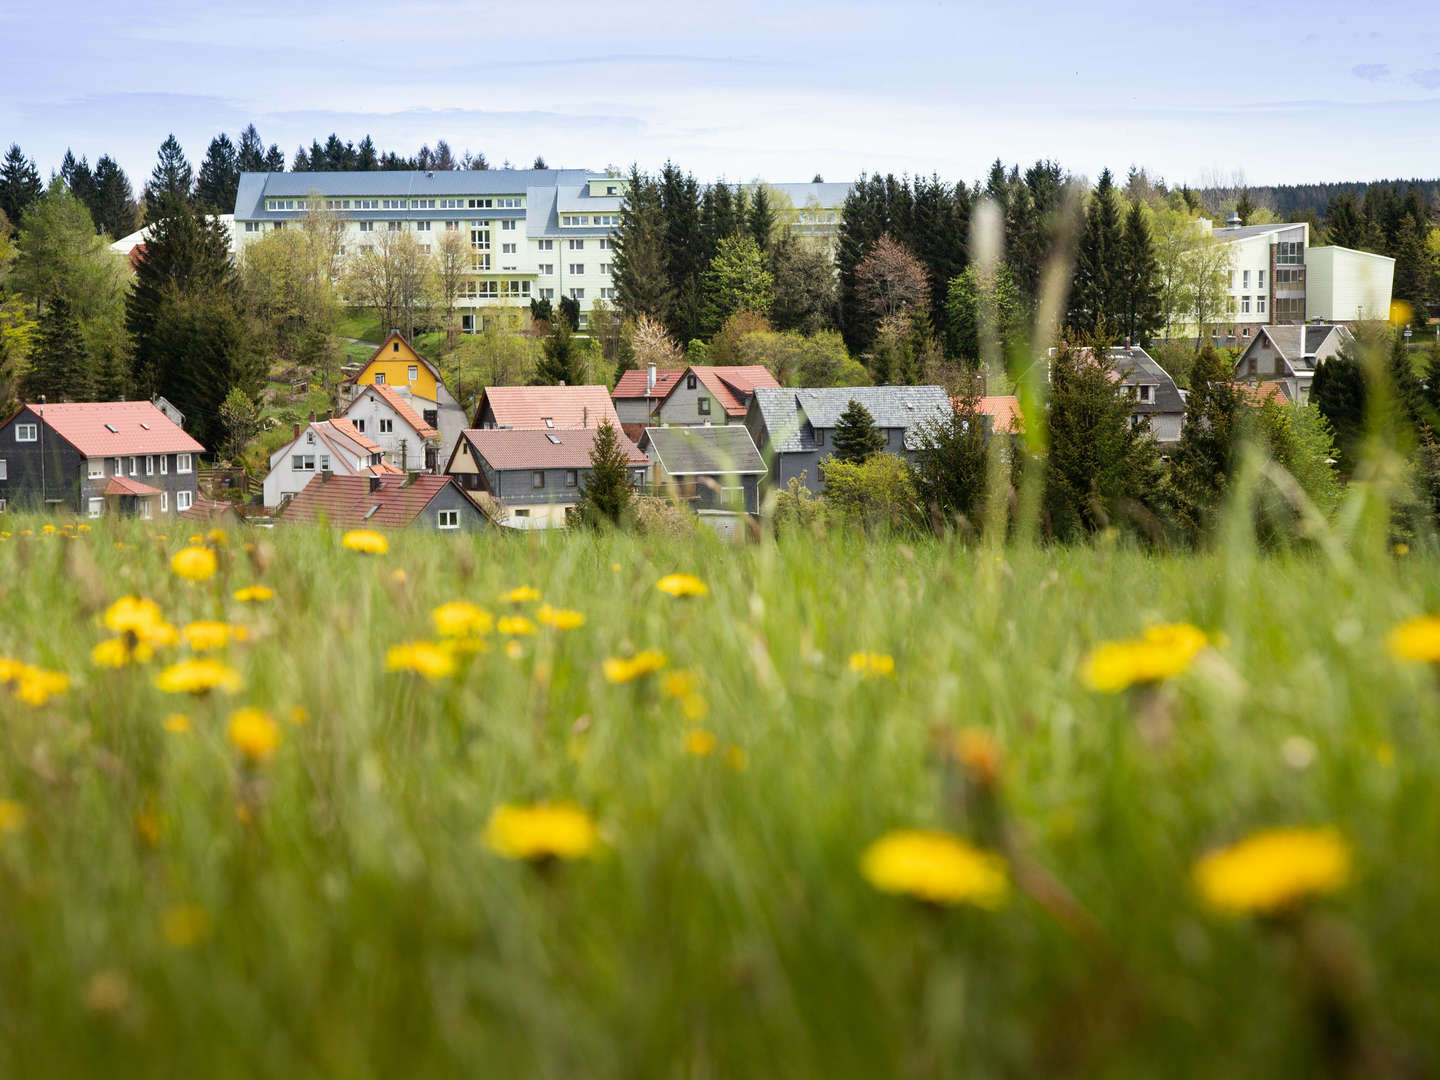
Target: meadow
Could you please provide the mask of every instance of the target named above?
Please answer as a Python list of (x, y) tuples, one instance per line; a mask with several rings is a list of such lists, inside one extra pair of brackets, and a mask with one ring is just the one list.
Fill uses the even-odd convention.
[[(339, 532), (294, 527), (189, 538), (182, 523), (96, 521), (88, 530), (6, 515), (0, 540), (0, 657), (67, 677), (0, 688), (0, 1070), (4, 1076), (948, 1077), (1421, 1075), (1440, 1062), (1440, 873), (1440, 688), (1430, 667), (1392, 656), (1386, 637), (1401, 619), (1440, 609), (1440, 572), (1427, 544), (1324, 546), (1267, 554), (1239, 541), (1208, 554), (1156, 555), (1111, 538), (1086, 548), (798, 537), (734, 547), (613, 535), (391, 535), (382, 555), (346, 550)], [(1349, 868), (1285, 906), (1227, 911), (1197, 887), (1196, 860), (1259, 830), (1293, 826), (1335, 830)], [(962, 897), (884, 891), (861, 861), (878, 838), (906, 829), (941, 830), (986, 853), (1004, 886)], [(1179, 621), (1201, 629), (1209, 643), (1163, 682), (1113, 694), (1086, 685), (1086, 656), (1099, 644)], [(151, 599), (180, 639), (145, 647), (104, 624), (123, 596)], [(161, 672), (198, 651), (233, 670), (233, 683), (202, 694), (163, 691)], [(438, 638), (432, 611), (449, 602), (466, 633), (458, 647), (391, 649)], [(503, 808), (539, 804), (565, 818), (507, 838)], [(675, 572), (696, 577), (704, 594), (672, 597), (656, 584)]]

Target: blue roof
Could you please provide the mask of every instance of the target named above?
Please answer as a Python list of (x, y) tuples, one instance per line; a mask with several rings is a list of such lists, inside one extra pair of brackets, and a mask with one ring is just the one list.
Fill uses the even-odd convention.
[(586, 169), (538, 170), (480, 170), (422, 171), (418, 170), (327, 172), (242, 173), (237, 194), (236, 218), (240, 220), (264, 220), (271, 216), (265, 209), (266, 198), (302, 198), (314, 191), (328, 197), (454, 197), (520, 195), (528, 196), (532, 188), (553, 190), (558, 186), (579, 191), (584, 188), (587, 178), (595, 174)]

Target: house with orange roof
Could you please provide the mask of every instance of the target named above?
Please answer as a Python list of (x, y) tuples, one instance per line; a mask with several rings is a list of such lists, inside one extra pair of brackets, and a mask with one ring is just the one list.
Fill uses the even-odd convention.
[(619, 429), (621, 423), (606, 387), (600, 385), (559, 386), (491, 386), (482, 391), (471, 429), (555, 430), (593, 429), (607, 419)]
[(450, 446), (467, 424), (465, 412), (445, 384), (439, 369), (413, 347), (398, 329), (392, 329), (368, 360), (349, 376), (341, 386), (342, 399), (347, 405), (368, 386), (384, 386), (408, 392), (412, 404), (424, 422), (439, 432), (441, 446)]
[(778, 388), (780, 384), (764, 365), (720, 366), (694, 365), (681, 369), (658, 369), (652, 364), (644, 371), (630, 371), (623, 374), (611, 395), (622, 423), (650, 426), (742, 423), (756, 388)]
[[(1017, 397), (1013, 395), (991, 395), (979, 397), (975, 410), (982, 416), (987, 418), (989, 433), (1007, 433), (1018, 434), (1024, 431), (1023, 415)], [(959, 411), (961, 399), (951, 399)]]
[(489, 518), (451, 477), (426, 474), (393, 474), (365, 476), (341, 476), (327, 472), (311, 475), (304, 488), (288, 502), (278, 517), (282, 523), (321, 524), (347, 528), (414, 528), (443, 532), (472, 532), (489, 526)]
[(263, 483), (263, 500), (266, 507), (277, 507), (304, 489), (316, 474), (332, 473), (341, 476), (383, 477), (405, 475), (403, 470), (385, 461), (382, 448), (362, 433), (347, 419), (339, 418), (318, 421), (312, 416), (309, 426), (294, 425), (294, 439), (272, 453), (269, 460), (270, 470)]
[(0, 424), (0, 512), (18, 506), (73, 512), (93, 518), (109, 514), (148, 517), (184, 512), (194, 504), (197, 493), (197, 457), (205, 449), (149, 401), (23, 405)]
[(381, 447), (385, 460), (407, 472), (437, 472), (441, 441), (440, 432), (424, 419), (415, 407), (414, 400), (408, 390), (384, 384), (371, 384), (363, 387), (342, 414), (359, 432)]

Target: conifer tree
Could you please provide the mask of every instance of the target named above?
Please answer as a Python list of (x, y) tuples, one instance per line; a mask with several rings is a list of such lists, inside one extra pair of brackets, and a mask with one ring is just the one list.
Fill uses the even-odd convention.
[(755, 187), (750, 203), (746, 224), (750, 235), (762, 254), (768, 254), (770, 250), (771, 238), (775, 222), (775, 217), (766, 188), (762, 183)]
[(38, 171), (33, 160), (26, 159), (18, 144), (12, 143), (0, 165), (0, 210), (13, 228), (18, 228), (26, 210), (40, 197), (43, 189)]
[(659, 179), (660, 197), (664, 226), (663, 252), (666, 274), (673, 299), (666, 324), (673, 337), (687, 341), (699, 335), (702, 283), (706, 264), (703, 260), (703, 245), (700, 225), (699, 186), (693, 175), (684, 174), (673, 162), (666, 161)]
[(100, 232), (117, 239), (133, 232), (135, 228), (137, 210), (130, 182), (123, 171), (109, 154), (98, 159), (93, 175), (94, 203), (91, 209), (95, 225)]
[(265, 171), (265, 148), (253, 123), (248, 125), (241, 133), (237, 154), (237, 167), (240, 172), (258, 172)]
[(1161, 306), (1159, 273), (1153, 245), (1143, 206), (1136, 201), (1126, 217), (1118, 262), (1119, 278), (1117, 282), (1117, 321), (1123, 336), (1134, 343), (1147, 347), (1163, 320)]
[(238, 155), (234, 145), (225, 133), (221, 133), (212, 138), (198, 174), (195, 196), (197, 205), (213, 213), (230, 213), (234, 211), (240, 171)]
[(36, 342), (31, 354), (31, 365), (22, 382), (22, 392), (26, 400), (35, 401), (43, 394), (48, 402), (86, 401), (89, 382), (86, 356), (78, 323), (68, 302), (62, 293), (49, 299), (39, 321)]
[(626, 442), (614, 424), (608, 418), (599, 423), (589, 457), (591, 465), (574, 512), (574, 523), (595, 529), (626, 525), (633, 514), (634, 500)]
[(1121, 261), (1122, 227), (1117, 205), (1112, 175), (1106, 168), (1102, 173), (1087, 210), (1085, 226), (1077, 258), (1072, 293), (1070, 321), (1072, 326), (1085, 332), (1093, 332), (1103, 322), (1115, 323), (1118, 312), (1117, 300)]
[(1170, 497), (1180, 528), (1193, 539), (1199, 539), (1210, 530), (1221, 507), (1233, 467), (1243, 399), (1241, 390), (1232, 380), (1229, 366), (1210, 344), (1206, 344), (1192, 368), (1184, 424), (1179, 443), (1173, 452), (1169, 481)]
[(532, 379), (532, 385), (548, 386), (559, 385), (575, 386), (582, 382), (579, 372), (579, 357), (570, 322), (564, 311), (556, 313), (551, 320), (549, 333), (542, 344), (542, 355)]
[(858, 401), (851, 399), (837, 421), (833, 434), (834, 456), (844, 461), (858, 464), (884, 449), (886, 440), (875, 424), (872, 414)]
[(265, 172), (283, 173), (285, 169), (285, 155), (276, 144), (272, 144), (266, 154), (265, 161)]
[(373, 140), (367, 133), (358, 147), (355, 169), (362, 171), (375, 171), (378, 167), (378, 155)]
[(620, 216), (621, 224), (613, 243), (612, 275), (620, 308), (630, 319), (647, 315), (667, 323), (673, 296), (665, 270), (664, 253), (664, 222), (658, 187), (650, 177), (632, 166)]
[(144, 199), (147, 220), (152, 222), (167, 212), (169, 204), (188, 204), (192, 199), (193, 171), (177, 139), (172, 132), (162, 144), (157, 155), (157, 161), (145, 190)]

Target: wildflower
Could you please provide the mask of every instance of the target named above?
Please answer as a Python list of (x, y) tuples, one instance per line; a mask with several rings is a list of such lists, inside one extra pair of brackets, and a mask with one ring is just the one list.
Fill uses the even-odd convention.
[(392, 646), (387, 650), (386, 671), (409, 671), (434, 681), (453, 675), (456, 667), (453, 655), (446, 647), (425, 641), (416, 641)]
[(231, 633), (229, 626), (223, 622), (213, 621), (197, 621), (186, 625), (182, 632), (188, 647), (197, 652), (211, 651), (222, 648), (228, 643)]
[(65, 674), (29, 665), (24, 665), (16, 682), (14, 693), (17, 698), (24, 703), (38, 707), (46, 704), (50, 698), (66, 691), (69, 686), (69, 679)]
[(731, 744), (726, 751), (726, 763), (728, 767), (737, 772), (742, 772), (748, 769), (748, 753), (741, 747)]
[(715, 749), (717, 745), (717, 740), (714, 734), (702, 729), (693, 729), (684, 736), (684, 747), (686, 752), (692, 755), (701, 757), (710, 755)]
[(103, 640), (91, 649), (91, 660), (97, 667), (116, 669), (127, 666), (132, 663), (144, 663), (153, 658), (153, 649), (148, 642), (135, 640), (131, 635)]
[(1393, 546), (1393, 552), (1395, 556), (1402, 558), (1409, 555), (1410, 551), (1409, 545), (1402, 541), (1398, 541)]
[(630, 658), (608, 658), (603, 661), (603, 673), (608, 682), (616, 684), (628, 682), (663, 669), (667, 663), (666, 655), (654, 649), (641, 652)]
[(699, 693), (691, 693), (685, 695), (681, 700), (681, 709), (684, 716), (690, 721), (698, 721), (708, 715), (709, 708), (707, 699)]
[(658, 590), (676, 598), (708, 595), (709, 590), (705, 583), (693, 575), (681, 573), (673, 573), (661, 578), (657, 583)]
[(24, 806), (15, 800), (7, 799), (0, 799), (0, 835), (18, 832), (23, 829), (28, 818), (28, 814)]
[(280, 742), (280, 729), (268, 713), (255, 707), (245, 707), (231, 714), (227, 730), (227, 739), (249, 763), (259, 763), (269, 760), (274, 754)]
[(1204, 901), (1215, 909), (1236, 913), (1265, 914), (1290, 908), (1308, 897), (1333, 893), (1346, 884), (1351, 873), (1351, 852), (1348, 844), (1334, 827), (1313, 828), (1295, 827), (1259, 831), (1233, 845), (1204, 855), (1193, 867), (1193, 880)]
[(1153, 684), (1184, 673), (1208, 643), (1206, 635), (1193, 625), (1181, 623), (1153, 627), (1147, 630), (1142, 638), (1107, 642), (1093, 649), (1083, 663), (1082, 677), (1089, 688), (1100, 692), (1117, 693), (1132, 686)]
[(1428, 615), (1412, 618), (1401, 623), (1392, 629), (1387, 637), (1387, 646), (1391, 655), (1399, 659), (1433, 663), (1440, 662), (1440, 616)]
[(616, 573), (620, 572), (622, 568), (620, 562), (612, 562), (610, 567), (612, 572)]
[(182, 549), (173, 556), (171, 562), (172, 571), (178, 576), (197, 582), (208, 580), (216, 571), (218, 564), (215, 552), (208, 548), (197, 546), (190, 546)]
[(243, 687), (243, 679), (236, 670), (217, 660), (206, 658), (183, 660), (163, 670), (155, 681), (156, 687), (165, 693), (186, 693), (201, 695), (217, 689), (233, 694)]
[(537, 632), (535, 624), (526, 616), (512, 615), (501, 617), (497, 623), (497, 630), (504, 635), (515, 636), (532, 635)]
[(216, 528), (212, 528), (206, 535), (206, 540), (212, 545), (216, 547), (223, 547), (228, 545), (228, 534), (223, 530)]
[(574, 859), (588, 856), (599, 844), (599, 835), (593, 821), (583, 809), (573, 803), (541, 804), (526, 806), (503, 804), (493, 811), (483, 833), (483, 842), (494, 852), (508, 858), (542, 861), (552, 859)]
[(453, 601), (440, 605), (431, 612), (431, 618), (439, 635), (446, 637), (482, 636), (490, 632), (494, 624), (493, 616), (486, 610), (466, 601)]
[(524, 646), (517, 640), (512, 640), (506, 643), (504, 652), (507, 658), (513, 661), (517, 661), (523, 658), (525, 654)]
[(201, 535), (196, 534), (188, 537), (186, 542), (193, 545), (203, 544), (204, 539)]
[(1000, 774), (999, 749), (989, 733), (977, 728), (969, 728), (959, 733), (954, 739), (953, 752), (956, 759), (971, 779), (980, 784), (987, 785), (994, 784)]
[(191, 729), (191, 720), (187, 715), (180, 713), (170, 713), (164, 718), (163, 727), (168, 733), (181, 734), (188, 733)]
[(554, 608), (548, 604), (544, 604), (536, 611), (536, 619), (540, 624), (564, 631), (575, 629), (583, 625), (586, 620), (584, 613), (575, 610)]
[(661, 681), (662, 692), (665, 696), (673, 698), (682, 698), (695, 692), (698, 688), (698, 677), (694, 671), (686, 669), (676, 669), (666, 674)]
[(871, 885), (882, 892), (911, 896), (933, 904), (955, 905), (968, 903), (987, 909), (997, 909), (1005, 903), (1008, 891), (1008, 873), (1005, 860), (1000, 855), (975, 848), (957, 836), (939, 830), (901, 830), (889, 833), (872, 843), (863, 853), (860, 864), (862, 874)]
[(87, 533), (92, 531), (92, 527), (87, 524), (80, 524), (76, 526), (77, 532)]
[(42, 529), (42, 535), (53, 535), (56, 531), (56, 527), (51, 524), (45, 524)]
[(891, 655), (864, 651), (858, 651), (851, 654), (847, 665), (850, 671), (859, 674), (863, 678), (893, 677), (895, 669), (894, 659)]
[(342, 539), (342, 546), (348, 550), (363, 554), (381, 555), (388, 553), (388, 543), (385, 537), (381, 534), (372, 530), (359, 529), (346, 532)]
[(167, 943), (176, 948), (188, 948), (200, 944), (210, 936), (211, 922), (209, 915), (201, 906), (191, 904), (172, 907), (164, 912), (162, 918), (162, 932)]
[(271, 600), (275, 595), (273, 589), (261, 584), (257, 584), (244, 587), (235, 591), (233, 595), (236, 601), (244, 603), (256, 603)]
[(538, 601), (541, 597), (540, 591), (534, 587), (526, 585), (514, 588), (503, 595), (502, 600), (513, 604), (519, 604)]
[(131, 595), (123, 597), (113, 603), (105, 612), (104, 625), (116, 634), (130, 633), (141, 639), (147, 639), (150, 631), (156, 626), (165, 624), (163, 613), (155, 601)]

